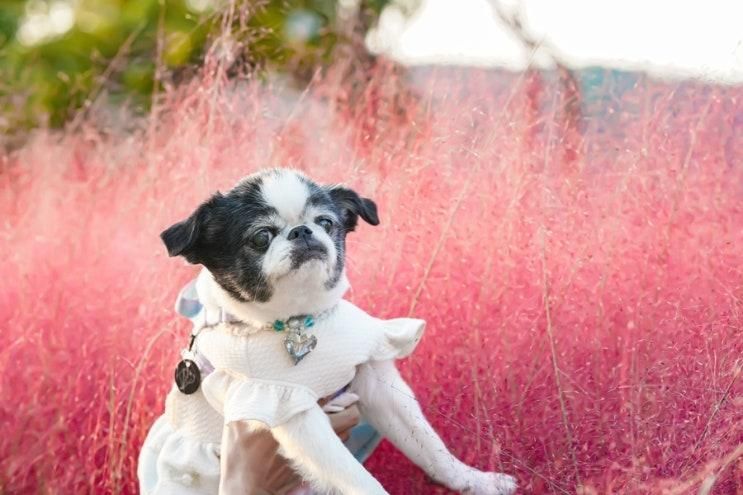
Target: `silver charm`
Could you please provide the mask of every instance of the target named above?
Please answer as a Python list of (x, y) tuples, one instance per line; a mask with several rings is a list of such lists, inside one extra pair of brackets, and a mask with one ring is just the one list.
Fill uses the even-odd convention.
[(289, 332), (284, 342), (287, 351), (292, 358), (295, 365), (297, 364), (313, 350), (317, 344), (317, 338), (313, 335), (309, 335), (296, 332)]
[(286, 321), (286, 325), (280, 325), (282, 331), (286, 327), (287, 335), (284, 341), (285, 348), (296, 365), (313, 350), (314, 350), (317, 344), (317, 338), (313, 335), (307, 335), (304, 330), (314, 326), (314, 319), (310, 316), (299, 316), (290, 318)]

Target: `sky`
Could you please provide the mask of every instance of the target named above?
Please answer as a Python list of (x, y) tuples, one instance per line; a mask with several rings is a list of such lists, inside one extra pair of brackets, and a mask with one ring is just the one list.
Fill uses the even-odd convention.
[[(522, 70), (531, 62), (539, 66), (549, 66), (552, 60), (546, 50), (528, 51), (494, 14), (491, 2), (498, 1), (508, 10), (516, 9), (521, 12), (527, 31), (570, 67), (600, 66), (643, 71), (665, 78), (699, 78), (716, 82), (743, 83), (743, 0), (423, 0), (412, 16), (406, 16), (398, 6), (417, 0), (393, 0), (392, 6), (385, 9), (378, 28), (367, 37), (371, 48), (407, 64), (445, 64), (491, 66)], [(22, 43), (32, 45), (65, 33), (75, 23), (74, 0), (35, 0), (27, 4), (27, 14), (17, 36)], [(186, 0), (192, 10), (202, 11), (212, 5), (215, 0)], [(339, 0), (341, 4), (353, 4), (355, 0)]]
[[(534, 38), (544, 43), (569, 66), (580, 67), (599, 65), (631, 70), (643, 70), (660, 77), (673, 78), (695, 77), (718, 82), (743, 83), (743, 0), (505, 0), (501, 2), (507, 9), (520, 8), (526, 27)], [(518, 70), (525, 68), (531, 58), (536, 65), (548, 66), (550, 58), (541, 52), (533, 54), (516, 40), (505, 25), (494, 16), (490, 0), (422, 0), (422, 4), (410, 18), (394, 8), (387, 9), (376, 32), (370, 34), (369, 43), (372, 48), (408, 64), (445, 64), (495, 66)]]

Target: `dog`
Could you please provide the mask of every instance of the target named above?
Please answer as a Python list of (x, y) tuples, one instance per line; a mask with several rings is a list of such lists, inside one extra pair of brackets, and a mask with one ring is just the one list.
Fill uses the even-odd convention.
[(380, 224), (376, 203), (345, 187), (319, 185), (300, 173), (289, 169), (270, 169), (246, 177), (226, 194), (216, 193), (188, 217), (160, 234), (170, 256), (182, 256), (190, 263), (203, 266), (195, 287), (204, 311), (176, 373), (176, 384), (167, 396), (165, 413), (153, 425), (142, 448), (138, 468), (141, 490), (146, 495), (219, 493), (219, 449), (224, 424), (234, 421), (247, 421), (252, 429), (269, 429), (279, 444), (280, 451), (317, 492), (367, 495), (388, 493), (350, 453), (335, 434), (317, 401), (350, 383), (349, 391), (359, 397), (359, 408), (366, 419), (431, 478), (453, 490), (476, 495), (508, 495), (516, 489), (515, 479), (507, 474), (480, 471), (463, 463), (451, 454), (426, 419), (412, 391), (393, 364), (395, 359), (409, 355), (420, 340), (425, 322), (414, 318), (376, 319), (342, 298), (350, 286), (345, 270), (346, 238), (361, 219), (372, 226)]

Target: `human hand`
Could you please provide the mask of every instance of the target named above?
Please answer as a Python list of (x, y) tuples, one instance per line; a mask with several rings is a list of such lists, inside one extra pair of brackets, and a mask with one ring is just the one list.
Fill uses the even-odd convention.
[(319, 402), (323, 409), (328, 415), (332, 428), (344, 443), (349, 438), (351, 430), (360, 422), (360, 412), (355, 403), (359, 400), (358, 396), (352, 393), (344, 393), (334, 399), (326, 400), (322, 400)]
[[(279, 447), (269, 430), (251, 430), (247, 421), (231, 422), (224, 426), (221, 449), (221, 462), (220, 495), (244, 495), (248, 494), (275, 495), (287, 494), (301, 484), (301, 479), (278, 452)], [(333, 399), (322, 399), (319, 403), (328, 415), (331, 425), (342, 441), (347, 440), (351, 430), (360, 422), (360, 412), (355, 403), (359, 399), (355, 394), (345, 393)]]

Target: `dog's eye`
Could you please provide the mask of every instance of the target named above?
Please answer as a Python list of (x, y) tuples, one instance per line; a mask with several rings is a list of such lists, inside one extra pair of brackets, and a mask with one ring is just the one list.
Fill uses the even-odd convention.
[(250, 244), (255, 248), (260, 249), (266, 249), (269, 245), (273, 238), (273, 234), (267, 229), (260, 229), (251, 236), (249, 240)]
[(315, 221), (318, 225), (322, 227), (329, 234), (333, 226), (333, 222), (330, 218), (326, 217), (318, 217)]

